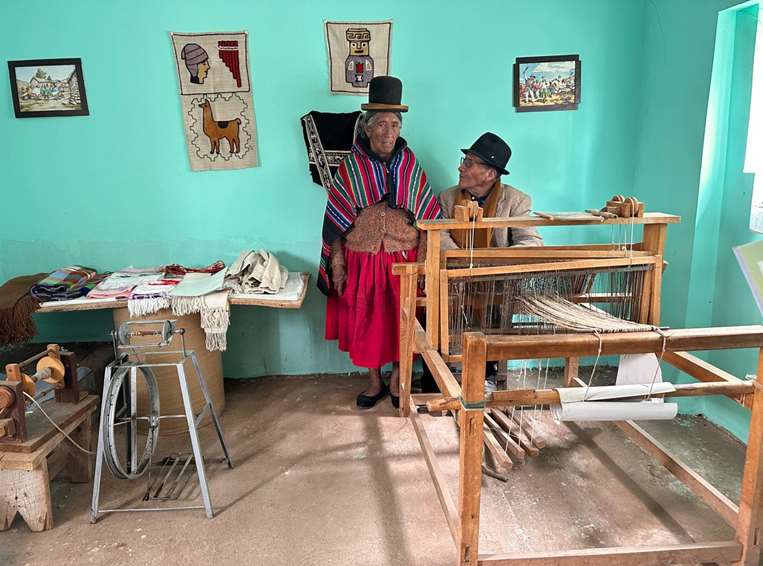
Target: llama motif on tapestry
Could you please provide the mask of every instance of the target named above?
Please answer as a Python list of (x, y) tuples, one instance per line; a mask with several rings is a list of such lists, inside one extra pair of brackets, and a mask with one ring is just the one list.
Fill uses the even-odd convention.
[(246, 32), (171, 34), (176, 63), (184, 125), (191, 168), (195, 171), (254, 167), (259, 165), (255, 117), (253, 105)]
[(335, 94), (342, 93), (367, 95), (369, 82), (375, 76), (388, 74), (391, 31), (392, 21), (372, 22), (337, 22), (325, 21), (324, 26), (329, 62), (330, 91)]

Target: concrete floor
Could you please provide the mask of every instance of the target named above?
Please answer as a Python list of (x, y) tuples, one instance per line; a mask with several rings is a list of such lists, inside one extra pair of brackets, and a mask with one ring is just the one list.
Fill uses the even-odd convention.
[[(236, 466), (232, 471), (217, 461), (209, 465), (210, 488), (217, 517), (207, 521), (202, 511), (109, 514), (94, 525), (89, 524), (90, 485), (75, 485), (59, 479), (52, 483), (55, 529), (32, 534), (18, 517), (11, 530), (0, 534), (0, 565), (127, 564), (380, 565), (445, 565), (454, 563), (455, 549), (413, 429), (408, 421), (396, 417), (388, 399), (370, 411), (358, 412), (353, 399), (366, 380), (360, 376), (307, 376), (226, 382), (227, 407), (222, 422)], [(513, 472), (507, 484), (483, 476), (480, 552), (498, 552), (733, 539), (732, 529), (612, 425), (559, 425), (543, 417), (540, 426), (549, 445), (538, 456)], [(735, 501), (738, 497), (744, 446), (700, 418), (681, 418), (671, 423), (652, 423), (645, 427)], [(452, 418), (423, 417), (455, 499), (457, 492), (457, 439)], [(106, 477), (103, 493), (108, 506), (139, 500), (145, 481), (125, 482)], [(207, 458), (216, 459), (221, 453), (208, 426), (203, 434)], [(178, 450), (180, 439), (161, 439), (159, 449), (162, 454)], [(197, 488), (183, 497), (197, 496)]]

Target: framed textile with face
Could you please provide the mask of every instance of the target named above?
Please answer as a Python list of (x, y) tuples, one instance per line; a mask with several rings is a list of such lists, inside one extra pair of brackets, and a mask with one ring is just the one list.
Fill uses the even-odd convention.
[(367, 95), (369, 83), (373, 77), (389, 74), (390, 44), (392, 21), (370, 22), (346, 22), (324, 21), (324, 29), (329, 62), (329, 85), (331, 94), (346, 94)]

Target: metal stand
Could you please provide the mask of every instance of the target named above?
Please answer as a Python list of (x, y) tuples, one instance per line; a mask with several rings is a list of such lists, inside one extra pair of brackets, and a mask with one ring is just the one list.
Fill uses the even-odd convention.
[[(208, 518), (214, 517), (198, 432), (198, 426), (208, 411), (229, 468), (234, 468), (224, 438), (221, 426), (195, 353), (186, 349), (183, 339), (182, 350), (164, 351), (160, 349), (169, 344), (174, 334), (184, 335), (183, 329), (175, 329), (173, 321), (125, 322), (113, 335), (116, 359), (105, 368), (104, 391), (102, 401), (91, 508), (91, 523), (95, 523), (101, 514), (112, 512), (139, 511), (162, 511), (188, 509), (204, 509)], [(117, 478), (134, 479), (149, 470), (149, 493), (151, 457), (155, 450), (160, 418), (186, 418), (196, 472), (203, 502), (203, 506), (103, 509), (99, 507), (101, 481), (104, 461)], [(151, 367), (175, 367), (183, 401), (184, 414), (159, 416), (158, 394)], [(194, 414), (184, 364), (190, 360), (205, 401), (198, 414)], [(137, 376), (139, 368), (146, 379), (149, 393), (150, 414), (146, 417), (137, 417)], [(114, 426), (126, 425), (126, 466), (120, 465), (116, 449)], [(130, 350), (136, 357), (145, 356), (175, 354), (179, 356), (177, 362), (150, 363), (143, 360), (129, 362), (126, 350)], [(142, 457), (138, 450), (138, 430), (137, 423), (140, 419), (147, 421), (149, 431)], [(136, 345), (131, 343), (131, 336), (162, 336), (161, 342), (153, 344)], [(162, 324), (161, 330), (130, 332), (130, 327), (139, 324)], [(121, 391), (125, 407), (117, 411), (116, 398)], [(159, 351), (139, 351), (151, 348), (159, 348)]]

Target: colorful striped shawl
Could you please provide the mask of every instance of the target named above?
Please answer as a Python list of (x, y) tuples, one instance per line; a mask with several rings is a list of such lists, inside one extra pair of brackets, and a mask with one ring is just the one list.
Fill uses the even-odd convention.
[(441, 208), (431, 190), (425, 171), (411, 150), (403, 143), (393, 156), (387, 165), (377, 159), (364, 148), (362, 142), (358, 140), (353, 146), (350, 154), (340, 165), (329, 191), (323, 226), (323, 239), (318, 281), (318, 288), (328, 296), (332, 286), (330, 275), (330, 249), (333, 242), (350, 228), (357, 217), (358, 211), (379, 202), (389, 193), (388, 203), (391, 207), (408, 209), (416, 220), (442, 218)]

